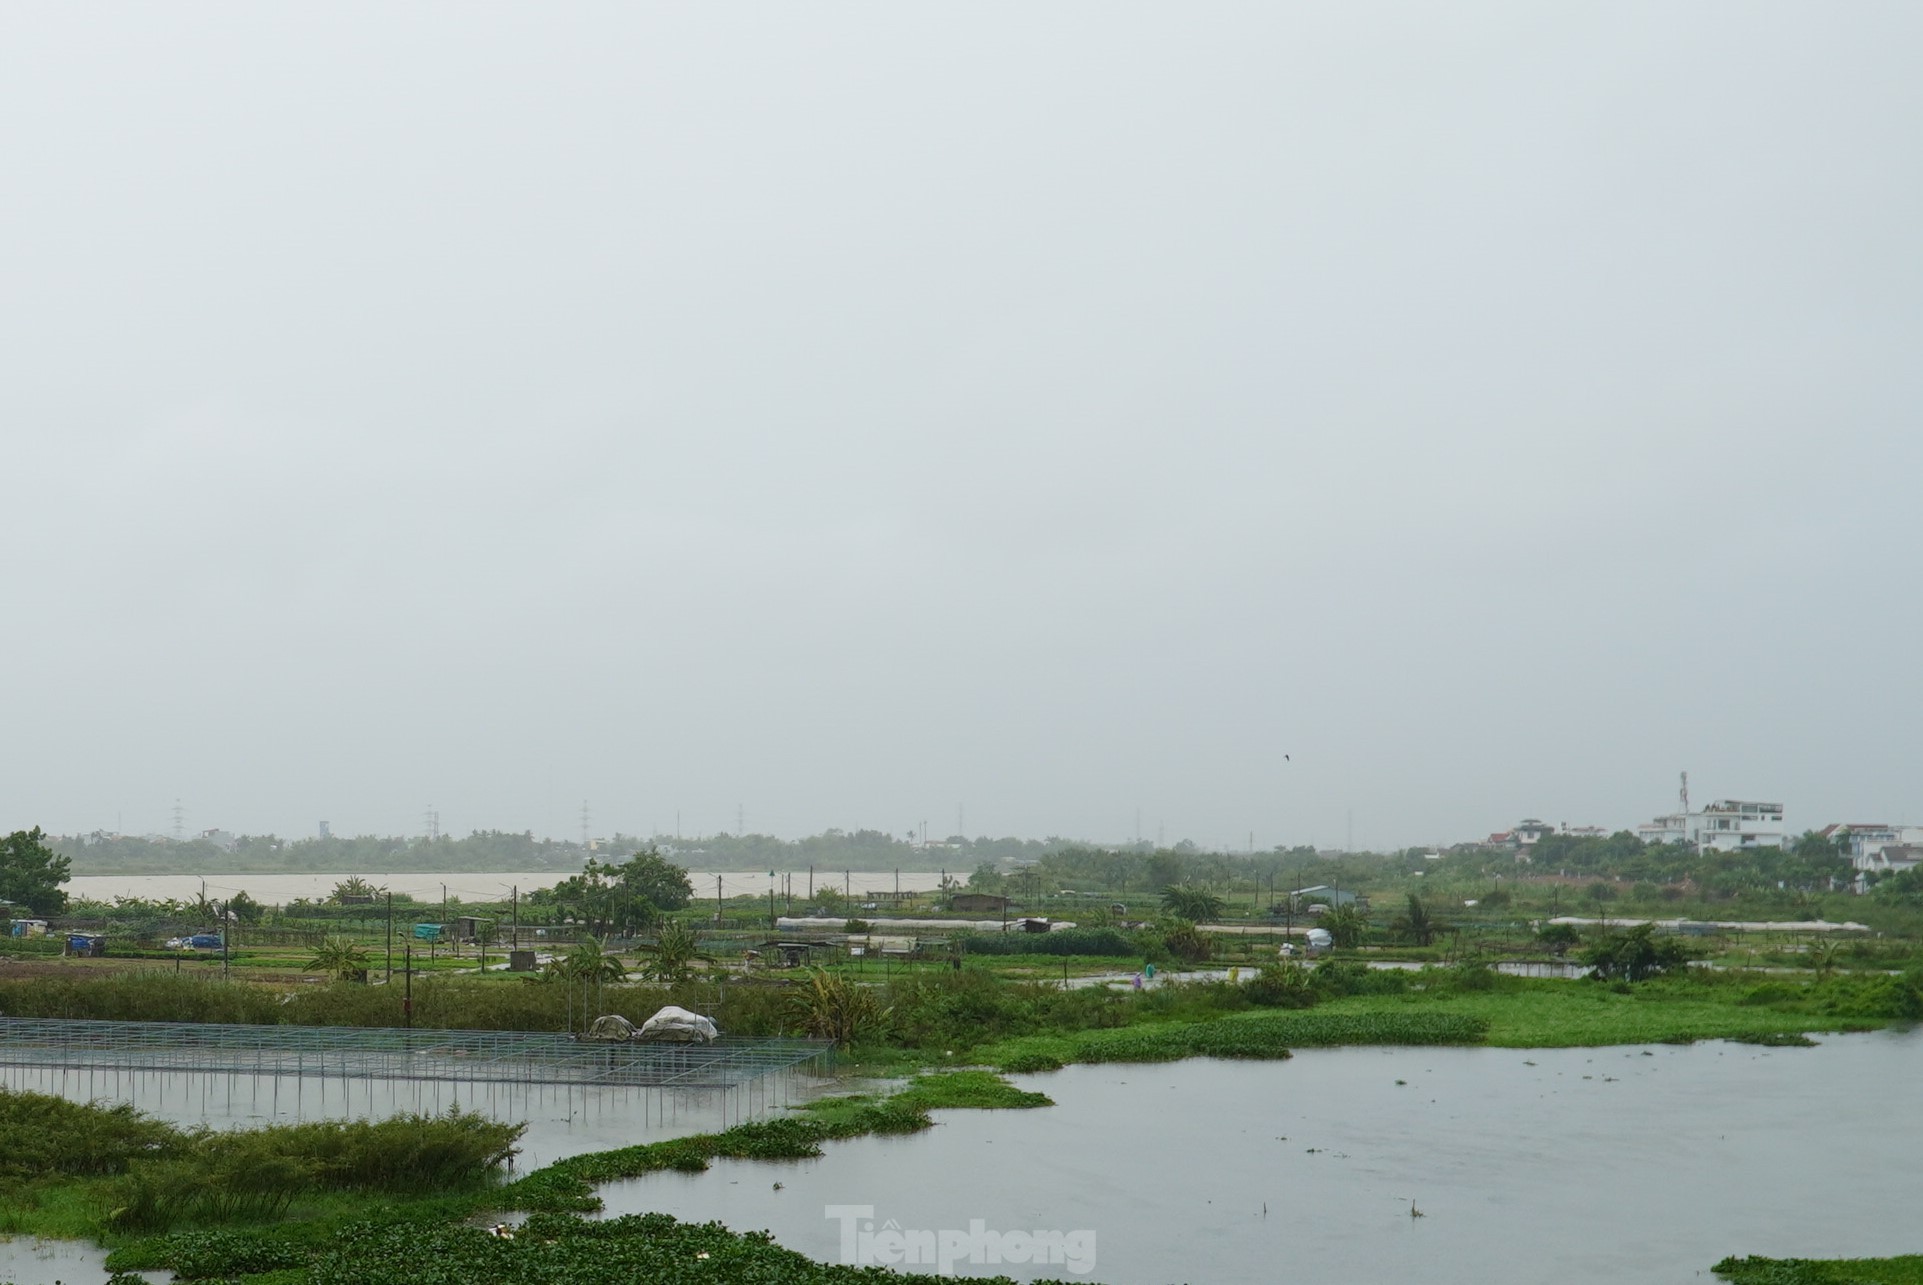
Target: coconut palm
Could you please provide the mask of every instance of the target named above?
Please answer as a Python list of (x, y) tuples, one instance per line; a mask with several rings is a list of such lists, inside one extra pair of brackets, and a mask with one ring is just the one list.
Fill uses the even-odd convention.
[(1224, 900), (1219, 896), (1190, 882), (1167, 885), (1162, 892), (1163, 908), (1173, 916), (1195, 924), (1221, 917), (1225, 907)]
[(359, 945), (340, 937), (325, 937), (305, 966), (308, 971), (328, 973), (340, 980), (351, 981), (363, 977), (369, 965), (366, 953)]
[(372, 897), (377, 889), (359, 876), (353, 875), (337, 883), (329, 897), (337, 904), (344, 904), (348, 898), (362, 899)]
[(1391, 923), (1391, 930), (1412, 944), (1425, 947), (1433, 944), (1437, 937), (1446, 930), (1445, 926), (1433, 917), (1419, 897), (1412, 893), (1407, 896), (1407, 910)]
[(672, 919), (665, 921), (653, 944), (643, 944), (636, 947), (647, 955), (641, 970), (652, 979), (671, 982), (685, 980), (690, 974), (692, 964), (697, 960), (713, 964), (714, 958), (700, 952), (696, 935), (685, 921)]
[(1359, 945), (1363, 933), (1368, 925), (1368, 913), (1351, 903), (1336, 906), (1319, 918), (1319, 925), (1330, 933), (1333, 946), (1346, 949)]
[(600, 939), (586, 935), (565, 955), (549, 961), (543, 968), (543, 979), (557, 982), (562, 986), (567, 1007), (567, 1025), (571, 1031), (576, 987), (580, 990), (584, 1024), (590, 1007), (599, 1007), (602, 987), (609, 982), (620, 982), (626, 980), (627, 972), (618, 957), (605, 951)]

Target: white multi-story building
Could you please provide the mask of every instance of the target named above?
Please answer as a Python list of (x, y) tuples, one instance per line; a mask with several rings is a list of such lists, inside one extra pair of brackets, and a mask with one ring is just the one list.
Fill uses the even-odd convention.
[(1783, 805), (1779, 803), (1719, 800), (1698, 811), (1691, 811), (1665, 815), (1638, 827), (1637, 834), (1647, 843), (1689, 843), (1700, 852), (1744, 850), (1758, 848), (1783, 848), (1787, 842)]
[(1908, 854), (1923, 844), (1923, 826), (1876, 823), (1842, 823), (1825, 826), (1819, 834), (1833, 841), (1841, 837), (1856, 871), (1883, 872), (1907, 868), (1915, 862)]

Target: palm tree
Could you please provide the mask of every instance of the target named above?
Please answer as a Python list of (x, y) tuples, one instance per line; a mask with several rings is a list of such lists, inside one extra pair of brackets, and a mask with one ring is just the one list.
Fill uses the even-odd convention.
[(1420, 899), (1413, 892), (1407, 896), (1407, 910), (1390, 925), (1392, 930), (1413, 944), (1426, 947), (1433, 944), (1437, 936), (1447, 929), (1432, 917)]
[(1335, 947), (1347, 949), (1357, 946), (1368, 925), (1368, 914), (1352, 903), (1335, 906), (1319, 919), (1319, 925), (1330, 933), (1332, 943)]
[(649, 957), (642, 965), (645, 974), (656, 980), (672, 982), (685, 980), (691, 971), (691, 964), (698, 959), (713, 964), (715, 959), (700, 952), (695, 932), (683, 920), (669, 919), (664, 923), (653, 944), (638, 946)]
[(376, 890), (372, 885), (358, 875), (352, 875), (336, 884), (329, 898), (338, 904), (344, 903), (347, 898), (368, 898), (373, 896)]
[(358, 980), (364, 976), (368, 967), (367, 953), (358, 945), (341, 937), (328, 937), (323, 940), (305, 966), (308, 971), (328, 973), (343, 981)]
[(559, 982), (563, 988), (568, 1011), (567, 1018), (568, 1028), (572, 1030), (573, 997), (576, 985), (581, 988), (584, 1025), (587, 1018), (589, 993), (592, 989), (595, 1008), (599, 1006), (601, 988), (608, 982), (620, 982), (626, 979), (627, 971), (618, 958), (604, 950), (600, 939), (586, 935), (564, 956), (549, 961), (542, 971), (545, 979)]
[(1225, 903), (1221, 897), (1192, 883), (1178, 883), (1164, 887), (1162, 897), (1163, 908), (1175, 917), (1197, 923), (1218, 918), (1223, 914)]

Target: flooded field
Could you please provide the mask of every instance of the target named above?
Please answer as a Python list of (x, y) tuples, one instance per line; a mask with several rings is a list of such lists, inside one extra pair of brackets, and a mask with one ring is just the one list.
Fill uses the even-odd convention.
[[(1094, 1279), (1121, 1285), (1276, 1279), (1430, 1282), (1451, 1285), (1503, 1282), (1702, 1282), (1723, 1255), (1875, 1256), (1923, 1250), (1908, 1184), (1923, 1120), (1907, 1089), (1923, 1071), (1923, 1034), (1833, 1037), (1814, 1049), (1769, 1049), (1730, 1043), (1574, 1050), (1382, 1049), (1307, 1050), (1280, 1064), (1198, 1060), (1166, 1065), (1078, 1067), (1017, 1080), (1056, 1098), (1056, 1108), (1022, 1112), (945, 1112), (933, 1134), (835, 1143), (822, 1159), (783, 1168), (727, 1160), (705, 1175), (662, 1174), (604, 1189), (610, 1214), (651, 1210), (772, 1232), (783, 1245), (831, 1262), (842, 1254), (844, 1223), (830, 1208), (873, 1206), (873, 1225), (936, 1232), (970, 1228), (1095, 1233)], [(1026, 1278), (1063, 1275), (1063, 1267), (1003, 1263), (959, 1268)]]
[[(930, 1134), (834, 1142), (820, 1160), (776, 1165), (720, 1160), (708, 1174), (665, 1173), (604, 1188), (609, 1214), (648, 1211), (772, 1232), (783, 1245), (836, 1262), (864, 1207), (870, 1228), (963, 1233), (972, 1228), (1087, 1236), (1093, 1279), (1124, 1285), (1287, 1278), (1441, 1282), (1701, 1282), (1723, 1255), (1878, 1256), (1919, 1250), (1907, 1184), (1923, 1122), (1906, 1088), (1923, 1072), (1923, 1032), (1830, 1037), (1811, 1050), (1724, 1044), (1549, 1050), (1428, 1048), (1304, 1050), (1288, 1061), (1081, 1067), (1016, 1080), (1054, 1096), (1057, 1107), (1021, 1112), (943, 1111)], [(521, 1165), (529, 1169), (575, 1153), (722, 1127), (739, 1116), (714, 1099), (637, 1090), (239, 1076), (129, 1075), (0, 1069), (0, 1083), (86, 1099), (127, 1100), (165, 1119), (228, 1126), (462, 1107), (529, 1124)], [(0, 1244), (0, 1282), (92, 1281), (97, 1256), (84, 1247)], [(1063, 1264), (957, 1261), (956, 1270), (1023, 1277), (1076, 1275)], [(810, 1080), (788, 1095), (798, 1101), (824, 1086)]]

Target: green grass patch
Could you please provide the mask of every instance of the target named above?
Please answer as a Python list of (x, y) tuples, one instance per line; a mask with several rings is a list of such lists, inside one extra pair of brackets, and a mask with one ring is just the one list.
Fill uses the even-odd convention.
[(1289, 1057), (1291, 1048), (1367, 1044), (1390, 1045), (1454, 1045), (1483, 1043), (1488, 1023), (1474, 1015), (1428, 1011), (1333, 1011), (1318, 1009), (1256, 1012), (1194, 1022), (1176, 1021), (1067, 1035), (1021, 1038), (978, 1050), (976, 1056), (1008, 1073), (1052, 1070), (1071, 1063), (1158, 1062), (1193, 1057), (1276, 1059)]
[(776, 1245), (766, 1233), (737, 1234), (716, 1223), (684, 1224), (662, 1214), (647, 1214), (597, 1221), (556, 1214), (536, 1214), (508, 1240), (469, 1226), (410, 1228), (373, 1226), (345, 1229), (315, 1261), (307, 1278), (311, 1285), (389, 1285), (400, 1280), (436, 1285), (471, 1282), (542, 1283), (549, 1285), (586, 1285), (607, 1281), (646, 1281), (663, 1285), (723, 1281), (782, 1283), (786, 1285), (853, 1285), (884, 1280), (895, 1285), (933, 1285), (965, 1279), (820, 1263)]
[(1923, 1285), (1923, 1254), (1879, 1259), (1842, 1259), (1834, 1260), (1774, 1259), (1758, 1257), (1726, 1258), (1713, 1266), (1715, 1274), (1736, 1285)]
[(1650, 983), (1618, 990), (1592, 982), (1532, 981), (1513, 991), (1357, 996), (1330, 1000), (1314, 1012), (1372, 1013), (1427, 1012), (1458, 1015), (1483, 1021), (1487, 1026), (1486, 1044), (1517, 1048), (1602, 1046), (1616, 1044), (1683, 1043), (1709, 1039), (1737, 1039), (1802, 1034), (1813, 1031), (1861, 1030), (1878, 1028), (1884, 1021), (1835, 1018), (1803, 1012), (1744, 1006), (1733, 988), (1727, 995), (1695, 994)]

